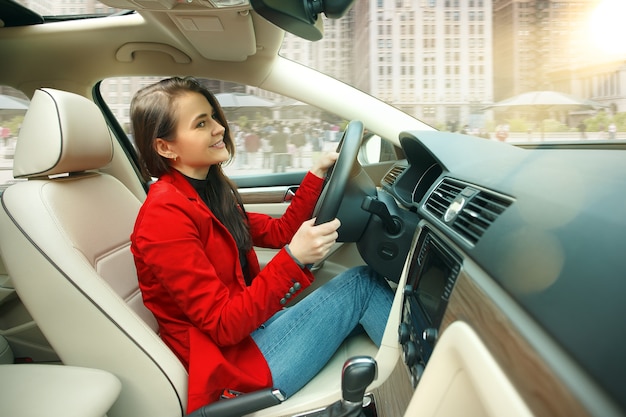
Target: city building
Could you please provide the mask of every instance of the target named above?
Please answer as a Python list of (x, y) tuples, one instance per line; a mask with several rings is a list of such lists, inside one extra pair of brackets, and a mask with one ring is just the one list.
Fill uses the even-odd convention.
[[(289, 33), (286, 33), (280, 54), (294, 61), (311, 66), (321, 72), (333, 75), (336, 78), (349, 83), (353, 80), (355, 73), (358, 73), (353, 65), (355, 52), (353, 41), (355, 34), (355, 25), (356, 13), (352, 10), (340, 19), (329, 19), (323, 18), (323, 32), (324, 36), (321, 40), (313, 42), (303, 39)], [(361, 2), (355, 2), (356, 6)]]
[(434, 126), (454, 130), (466, 124), (473, 128), (484, 127), (482, 108), (493, 101), (493, 85), (491, 0), (364, 0), (355, 3), (353, 11), (355, 15), (355, 28), (352, 36), (356, 51), (355, 61), (358, 66), (354, 70), (358, 77), (368, 76), (367, 80), (357, 77), (357, 85), (403, 110)]
[(576, 65), (564, 70), (554, 72), (554, 76), (564, 83), (568, 83), (570, 87), (570, 91), (577, 96), (590, 99), (603, 105), (613, 114), (621, 112), (626, 112), (626, 59), (622, 57), (611, 60), (603, 60), (596, 62), (581, 62)]
[[(590, 100), (603, 106), (604, 110), (612, 115), (626, 112), (626, 57), (611, 56), (613, 57), (600, 57), (596, 60), (583, 60), (575, 61), (569, 64), (552, 69), (548, 74), (552, 90), (566, 92), (583, 99)], [(575, 121), (594, 113), (589, 111), (577, 111), (571, 113)]]
[[(591, 16), (601, 0), (493, 0), (493, 11), (494, 100), (499, 101), (518, 94), (530, 91), (552, 90), (567, 93), (586, 100), (591, 100), (604, 106), (605, 110), (612, 114), (626, 111), (626, 60), (623, 54), (607, 54), (592, 38)], [(570, 112), (562, 118), (571, 126), (593, 114), (594, 110)]]
[(569, 67), (575, 62), (580, 53), (580, 46), (585, 44), (585, 23), (592, 8), (597, 4), (598, 0), (530, 0), (493, 0), (494, 62), (494, 99), (498, 101), (524, 92), (554, 89), (555, 80), (549, 76), (558, 68)]
[(288, 35), (282, 50), (285, 56), (303, 62), (343, 80), (353, 83), (358, 87), (437, 127), (456, 129), (465, 124), (478, 128), (484, 125), (482, 108), (493, 101), (491, 31), (491, 0), (359, 0), (345, 17), (338, 21), (324, 20), (324, 39), (313, 43)]

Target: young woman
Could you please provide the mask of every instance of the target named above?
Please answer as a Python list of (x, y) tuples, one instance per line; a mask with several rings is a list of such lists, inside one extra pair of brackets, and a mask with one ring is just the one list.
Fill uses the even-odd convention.
[[(324, 175), (337, 158), (337, 153), (324, 154), (306, 175), (297, 194), (282, 217), (275, 219), (263, 214), (246, 212), (235, 186), (223, 173), (221, 165), (233, 157), (235, 147), (224, 115), (215, 97), (192, 78), (170, 78), (139, 90), (131, 104), (131, 116), (134, 134), (146, 175), (157, 177), (139, 213), (132, 236), (132, 249), (144, 302), (157, 319), (161, 336), (189, 370), (188, 412), (219, 399), (224, 390), (248, 392), (268, 387), (279, 388), (288, 396), (299, 390), (324, 366), (342, 342), (356, 328), (363, 328), (375, 343), (380, 344), (394, 295), (385, 280), (366, 267), (353, 268), (339, 275), (288, 309), (289, 301), (313, 282), (314, 276), (304, 265), (315, 263), (326, 255), (337, 237), (338, 219), (315, 227), (310, 216), (322, 188)], [(252, 246), (281, 249), (262, 271)]]

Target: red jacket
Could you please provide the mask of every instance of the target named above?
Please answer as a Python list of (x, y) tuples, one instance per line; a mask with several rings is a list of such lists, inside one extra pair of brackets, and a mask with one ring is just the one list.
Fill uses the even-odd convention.
[(278, 220), (260, 213), (248, 213), (250, 229), (255, 247), (282, 248), (261, 272), (254, 249), (248, 252), (247, 258), (253, 282), (246, 288), (235, 242), (231, 235), (203, 202), (191, 184), (177, 170), (164, 175), (152, 185), (137, 218), (131, 241), (131, 249), (134, 257), (144, 302), (158, 320), (160, 336), (177, 355), (189, 371), (188, 412), (217, 400), (224, 389), (247, 392), (272, 386), (272, 377), (266, 361), (249, 335), (284, 306), (285, 296), (297, 282), (300, 288), (295, 295), (311, 284), (313, 276), (308, 270), (300, 268), (284, 248), (302, 223), (310, 218), (323, 184), (323, 180), (310, 173), (304, 179), (297, 194), (282, 217)]

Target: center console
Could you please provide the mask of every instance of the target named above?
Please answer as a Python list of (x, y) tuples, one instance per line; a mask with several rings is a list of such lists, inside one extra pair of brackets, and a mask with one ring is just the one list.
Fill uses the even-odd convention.
[(420, 232), (409, 266), (405, 288), (401, 323), (399, 327), (399, 338), (403, 351), (403, 359), (409, 372), (413, 386), (416, 386), (431, 355), (438, 336), (440, 325), (452, 290), (461, 268), (461, 258), (440, 238), (425, 226)]

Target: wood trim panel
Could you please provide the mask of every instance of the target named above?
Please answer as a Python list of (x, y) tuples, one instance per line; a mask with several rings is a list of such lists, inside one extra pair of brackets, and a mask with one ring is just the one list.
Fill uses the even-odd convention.
[(259, 189), (259, 191), (251, 192), (247, 192), (240, 190), (239, 191), (243, 201), (244, 205), (251, 204), (274, 203), (284, 203), (285, 194), (287, 190), (286, 186), (285, 188), (278, 189), (273, 189), (270, 191)]
[(376, 407), (377, 417), (394, 417), (403, 416), (413, 395), (414, 391), (407, 371), (405, 365), (401, 359), (400, 359), (389, 377), (384, 383), (372, 391)]
[(440, 328), (441, 333), (454, 321), (460, 320), (469, 324), (476, 332), (490, 351), (527, 405), (536, 417), (589, 417), (590, 415), (579, 400), (572, 394), (534, 349), (516, 330), (513, 324), (479, 286), (462, 271), (457, 281)]

